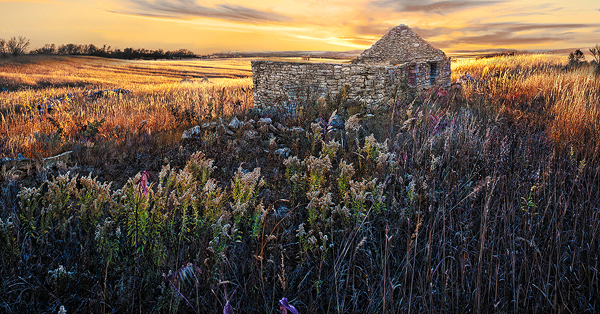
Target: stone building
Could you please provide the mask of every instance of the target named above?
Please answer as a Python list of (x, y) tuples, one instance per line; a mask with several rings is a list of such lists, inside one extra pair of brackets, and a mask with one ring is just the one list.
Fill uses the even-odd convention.
[(447, 58), (444, 52), (433, 47), (403, 24), (392, 29), (373, 45), (348, 64), (262, 61), (252, 61), (254, 92), (254, 107), (258, 109), (280, 106), (291, 109), (311, 98), (317, 98), (327, 95), (336, 95), (347, 85), (349, 100), (360, 102), (371, 108), (386, 104), (402, 91), (413, 89), (419, 92), (437, 85), (444, 87), (450, 87), (450, 58)]

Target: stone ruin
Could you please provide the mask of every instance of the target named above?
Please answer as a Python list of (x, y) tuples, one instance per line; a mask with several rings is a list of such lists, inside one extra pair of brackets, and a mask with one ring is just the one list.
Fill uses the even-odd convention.
[(346, 100), (358, 102), (369, 108), (374, 108), (388, 103), (401, 92), (411, 89), (421, 92), (434, 86), (450, 87), (450, 60), (443, 51), (433, 47), (404, 24), (390, 30), (378, 41), (348, 64), (264, 61), (252, 61), (254, 93), (254, 107), (260, 110), (275, 107), (286, 108), (292, 110), (309, 99), (336, 95), (346, 86), (348, 93)]

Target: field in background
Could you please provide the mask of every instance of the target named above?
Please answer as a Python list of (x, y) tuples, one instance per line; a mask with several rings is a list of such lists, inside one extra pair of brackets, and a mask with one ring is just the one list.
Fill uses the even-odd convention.
[[(183, 128), (225, 115), (232, 116), (251, 108), (252, 100), (250, 59), (187, 60), (173, 61), (126, 61), (93, 57), (37, 56), (26, 56), (16, 59), (0, 60), (0, 86), (16, 91), (2, 93), (0, 99), (0, 134), (5, 138), (0, 144), (0, 156), (15, 157), (19, 152), (28, 157), (45, 157), (57, 153), (78, 140), (82, 129), (91, 123), (104, 120), (100, 135), (118, 140), (119, 134), (112, 132), (116, 125), (122, 134), (134, 132), (142, 121), (146, 122), (145, 130), (152, 132), (174, 131), (182, 132)], [(507, 113), (538, 122), (548, 127), (549, 136), (561, 145), (593, 151), (594, 158), (598, 157), (599, 143), (594, 138), (600, 134), (597, 88), (598, 80), (590, 66), (566, 71), (567, 57), (541, 54), (486, 58), (457, 59), (452, 62), (452, 81), (467, 73), (477, 80), (476, 84), (465, 84), (462, 94), (479, 108), (490, 108), (497, 113)], [(75, 95), (52, 115), (54, 122), (48, 120), (45, 115), (23, 114), (36, 111), (36, 106), (46, 98), (59, 98), (68, 93)], [(133, 91), (129, 97), (108, 97), (91, 101), (84, 96), (89, 90), (122, 88)], [(47, 140), (56, 131), (61, 131), (63, 138), (58, 144)], [(328, 60), (314, 59), (309, 62), (346, 62), (342, 60)], [(286, 61), (302, 61), (297, 58), (287, 58)]]
[[(278, 115), (278, 107), (267, 113), (253, 112), (251, 78), (231, 79), (249, 72), (248, 60), (188, 61), (118, 61), (93, 58), (0, 59), (0, 85), (12, 89), (0, 93), (0, 157), (45, 157), (73, 149), (73, 163), (21, 172), (0, 168), (0, 309), (4, 312), (57, 312), (62, 305), (69, 312), (101, 312), (222, 313), (228, 304), (235, 312), (277, 313), (283, 296), (302, 313), (422, 313), (532, 313), (596, 312), (600, 307), (600, 80), (591, 65), (568, 66), (566, 57), (547, 55), (520, 55), (478, 59), (458, 59), (453, 62), (452, 89), (435, 88), (421, 95), (407, 89), (388, 103), (369, 110), (341, 94), (327, 99), (306, 99), (291, 117)], [(258, 118), (272, 118), (277, 131), (225, 134), (215, 129), (203, 129), (197, 138), (181, 140), (183, 129), (213, 121), (227, 125), (234, 115), (259, 131)], [(38, 111), (34, 105), (45, 98), (62, 97), (66, 92), (76, 95), (52, 112)], [(94, 99), (84, 96), (88, 89), (127, 88), (131, 93), (111, 93)], [(202, 82), (203, 77), (220, 73), (225, 77)]]
[[(248, 59), (190, 61), (128, 61), (90, 57), (63, 57), (25, 56), (17, 59), (0, 60), (0, 85), (13, 91), (0, 93), (0, 133), (2, 137), (0, 144), (0, 157), (14, 157), (19, 153), (31, 158), (41, 158), (76, 148), (88, 134), (84, 134), (90, 124), (103, 122), (91, 142), (103, 139), (116, 144), (139, 137), (140, 133), (155, 134), (167, 131), (181, 134), (183, 128), (223, 114), (230, 115), (239, 114), (252, 107), (251, 72)], [(52, 113), (37, 108), (46, 99), (62, 98), (69, 92), (72, 96), (64, 103), (56, 104)], [(110, 93), (106, 96), (93, 99), (86, 96), (92, 91), (121, 88), (131, 91), (127, 94)], [(144, 120), (144, 128), (139, 127)]]
[(251, 77), (251, 71), (248, 59), (187, 60), (169, 61), (122, 60), (83, 56), (23, 56), (18, 58), (0, 59), (0, 86), (21, 89), (25, 87), (39, 88), (53, 86), (88, 86), (92, 87), (103, 86), (107, 87), (114, 86), (126, 88), (134, 88), (146, 84), (175, 83), (185, 78), (236, 78)]

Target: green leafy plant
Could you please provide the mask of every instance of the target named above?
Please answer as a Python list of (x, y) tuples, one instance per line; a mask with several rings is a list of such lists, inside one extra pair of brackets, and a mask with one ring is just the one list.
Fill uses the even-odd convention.
[(333, 140), (331, 141), (322, 143), (322, 147), (320, 155), (321, 158), (326, 157), (328, 157), (331, 161), (335, 158), (338, 151), (341, 146), (342, 145), (338, 142)]
[(524, 197), (521, 198), (521, 210), (522, 210), (528, 213), (536, 213), (534, 212), (538, 207), (534, 200), (534, 193), (536, 186), (532, 186), (530, 189), (528, 196), (526, 198)]
[(350, 186), (350, 182), (352, 178), (355, 173), (354, 167), (353, 167), (352, 163), (347, 163), (346, 160), (342, 159), (338, 167), (338, 172), (337, 185), (340, 198), (344, 200), (347, 200), (349, 188)]
[(350, 180), (351, 208), (355, 218), (355, 222), (359, 222), (366, 214), (368, 209), (367, 206), (367, 202), (372, 200), (372, 195), (371, 191), (376, 187), (377, 178), (370, 181), (364, 178), (361, 182)]
[(214, 171), (215, 167), (213, 166), (214, 160), (206, 158), (203, 152), (199, 151), (194, 153), (186, 163), (184, 170), (190, 173), (199, 180), (199, 185), (204, 186), (209, 179), (210, 175)]
[(297, 156), (293, 156), (286, 158), (283, 163), (286, 167), (285, 174), (286, 178), (290, 184), (290, 198), (292, 202), (297, 202), (301, 196), (305, 193), (306, 189), (306, 183), (307, 183), (305, 171), (305, 163), (300, 160)]
[(18, 194), (20, 209), (20, 216), (21, 224), (24, 230), (24, 234), (25, 238), (31, 237), (36, 238), (39, 236), (37, 228), (39, 227), (38, 220), (41, 214), (40, 210), (41, 202), (43, 202), (41, 195), (42, 186), (35, 188), (31, 188), (23, 187)]
[[(72, 205), (70, 199), (76, 195), (77, 187), (76, 187), (78, 174), (70, 178), (70, 172), (66, 173), (58, 176), (48, 183), (48, 192), (44, 195), (44, 199), (48, 207), (41, 213), (42, 217), (42, 224), (40, 227), (40, 231), (42, 235), (46, 235), (50, 230), (49, 229), (54, 227), (61, 231), (64, 237), (66, 233), (67, 224), (71, 221), (72, 215)], [(57, 225), (53, 225), (54, 221)]]
[(81, 177), (79, 180), (81, 187), (77, 192), (79, 209), (79, 215), (82, 225), (84, 231), (89, 232), (95, 228), (100, 218), (104, 211), (104, 205), (113, 202), (111, 198), (111, 188), (112, 182), (104, 183), (98, 182), (96, 178), (92, 178), (91, 174), (87, 177)]
[(230, 204), (235, 225), (240, 227), (240, 224), (247, 224), (251, 218), (251, 214), (248, 213), (248, 209), (254, 206), (259, 190), (265, 183), (260, 174), (261, 168), (256, 168), (251, 172), (245, 173), (241, 167), (239, 167), (231, 182), (232, 197), (232, 201)]
[(150, 223), (148, 210), (150, 205), (149, 201), (152, 194), (152, 190), (138, 183), (143, 182), (144, 174), (140, 173), (135, 177), (129, 179), (122, 191), (123, 199), (123, 206), (122, 210), (126, 213), (126, 233), (129, 239), (131, 246), (135, 247), (137, 254), (141, 254), (148, 239), (149, 222)]
[(332, 167), (331, 161), (328, 156), (323, 157), (319, 158), (312, 156), (308, 156), (303, 163), (307, 166), (308, 184), (308, 191), (310, 192), (318, 190), (324, 187), (327, 181), (330, 171)]
[(17, 220), (14, 214), (4, 220), (0, 218), (0, 254), (4, 263), (12, 264), (14, 260), (16, 260), (20, 253), (20, 246), (18, 242), (17, 233), (18, 229), (15, 223), (16, 219)]

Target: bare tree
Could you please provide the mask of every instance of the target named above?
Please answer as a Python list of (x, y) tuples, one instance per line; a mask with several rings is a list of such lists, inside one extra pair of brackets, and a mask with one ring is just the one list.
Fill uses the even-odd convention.
[(596, 44), (596, 46), (589, 49), (589, 50), (592, 55), (594, 60), (593, 61), (597, 64), (595, 65), (600, 65), (600, 45), (598, 44)]
[(4, 55), (6, 52), (6, 41), (4, 39), (0, 38), (0, 55)]
[(7, 48), (6, 49), (7, 51), (15, 56), (25, 53), (26, 49), (30, 44), (30, 40), (22, 36), (17, 37), (11, 37), (6, 43)]
[(589, 50), (592, 55), (594, 60), (590, 63), (594, 64), (595, 68), (595, 73), (599, 75), (600, 75), (600, 45), (598, 44), (596, 44), (596, 46), (589, 49)]

